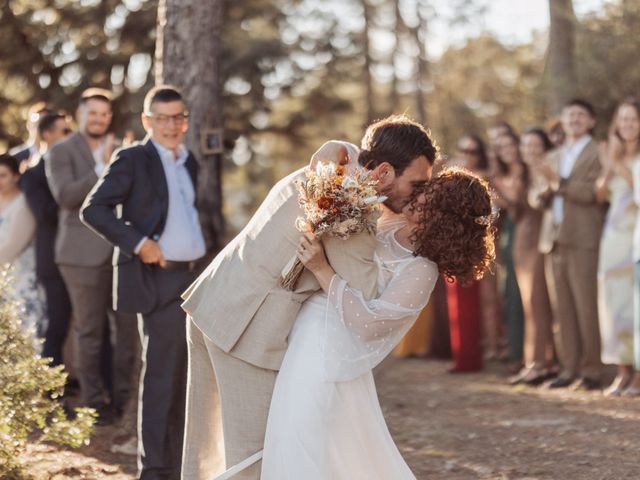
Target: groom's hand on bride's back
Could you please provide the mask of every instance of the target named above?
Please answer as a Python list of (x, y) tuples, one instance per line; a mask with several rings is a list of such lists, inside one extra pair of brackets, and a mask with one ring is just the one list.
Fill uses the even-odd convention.
[(319, 163), (334, 163), (342, 165), (347, 165), (350, 160), (347, 149), (342, 142), (332, 140), (325, 143), (311, 156), (310, 167), (313, 168)]

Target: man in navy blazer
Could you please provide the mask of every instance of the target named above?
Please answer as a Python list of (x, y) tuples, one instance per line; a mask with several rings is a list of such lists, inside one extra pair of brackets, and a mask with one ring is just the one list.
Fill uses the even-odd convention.
[(180, 479), (185, 409), (187, 366), (186, 317), (180, 306), (180, 294), (196, 277), (196, 269), (207, 250), (196, 207), (197, 161), (182, 143), (188, 124), (188, 113), (182, 96), (174, 86), (162, 85), (153, 88), (145, 98), (142, 120), (148, 136), (143, 143), (119, 150), (103, 176), (88, 196), (81, 210), (81, 217), (84, 222), (116, 247), (115, 256), (114, 308), (119, 311), (138, 313), (139, 327), (143, 348), (143, 367), (140, 386), (141, 417), (139, 421), (139, 458), (140, 480)]
[[(58, 227), (58, 205), (52, 194), (47, 181), (44, 164), (48, 159), (45, 150), (36, 163), (28, 168), (21, 177), (20, 185), (37, 223), (35, 242), (36, 252), (36, 274), (46, 293), (48, 324), (44, 342), (42, 356), (51, 358), (51, 364), (55, 366), (63, 363), (63, 348), (67, 336), (71, 314), (71, 304), (65, 283), (55, 262), (54, 249)], [(50, 112), (41, 116), (37, 126), (38, 134), (42, 145), (46, 150), (69, 135), (70, 131), (65, 115), (58, 112)]]

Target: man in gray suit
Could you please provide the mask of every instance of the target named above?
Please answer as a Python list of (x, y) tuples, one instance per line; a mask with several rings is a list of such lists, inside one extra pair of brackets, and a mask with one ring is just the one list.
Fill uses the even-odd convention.
[(131, 390), (131, 367), (134, 363), (136, 332), (136, 320), (134, 315), (114, 314), (115, 332), (113, 375), (113, 398), (108, 398), (102, 376), (102, 358), (109, 347), (105, 333), (108, 329), (111, 298), (112, 270), (111, 264), (112, 246), (80, 222), (79, 208), (109, 162), (112, 148), (113, 137), (107, 134), (112, 116), (110, 92), (99, 89), (89, 89), (83, 93), (77, 112), (79, 131), (53, 147), (46, 165), (47, 180), (53, 195), (60, 208), (59, 225), (55, 249), (55, 258), (70, 295), (74, 318), (73, 332), (76, 350), (75, 364), (81, 388), (83, 404), (96, 409), (98, 413), (98, 424), (109, 424), (123, 407)]

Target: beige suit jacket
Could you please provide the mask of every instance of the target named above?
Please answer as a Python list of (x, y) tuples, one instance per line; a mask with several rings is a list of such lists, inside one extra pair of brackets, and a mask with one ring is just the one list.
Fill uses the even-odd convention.
[[(561, 183), (555, 195), (560, 195), (564, 198), (563, 217), (560, 226), (554, 223), (552, 207), (552, 195), (548, 195), (548, 199), (544, 204), (545, 208), (542, 222), (539, 245), (539, 250), (546, 254), (551, 252), (556, 244), (577, 248), (597, 251), (606, 214), (606, 206), (597, 201), (595, 191), (595, 183), (601, 172), (597, 143), (592, 140), (586, 146), (578, 158), (569, 177)], [(558, 171), (562, 155), (562, 149), (557, 149), (550, 153), (548, 159), (552, 166)], [(545, 197), (542, 191), (538, 197)], [(549, 189), (547, 184), (544, 188)]]
[[(295, 292), (286, 291), (278, 285), (282, 271), (295, 254), (300, 235), (295, 226), (295, 219), (302, 214), (294, 181), (303, 177), (303, 168), (281, 180), (275, 185), (243, 231), (227, 245), (183, 295), (183, 308), (208, 338), (221, 349), (235, 357), (262, 368), (278, 370), (287, 347), (287, 338), (303, 301), (320, 288), (312, 273), (305, 271), (298, 284)], [(327, 256), (334, 269), (353, 287), (361, 291), (369, 298), (376, 296), (378, 271), (373, 259), (376, 243), (375, 235), (361, 234), (345, 240), (330, 238), (324, 240)]]
[(55, 260), (57, 264), (69, 266), (92, 267), (101, 266), (108, 262), (111, 257), (113, 249), (111, 245), (91, 230), (80, 221), (79, 210), (85, 198), (98, 180), (98, 176), (95, 172), (95, 161), (88, 143), (80, 133), (75, 133), (67, 139), (55, 145), (50, 151), (48, 160), (45, 164), (47, 180), (53, 195), (60, 208), (58, 230), (55, 249)]

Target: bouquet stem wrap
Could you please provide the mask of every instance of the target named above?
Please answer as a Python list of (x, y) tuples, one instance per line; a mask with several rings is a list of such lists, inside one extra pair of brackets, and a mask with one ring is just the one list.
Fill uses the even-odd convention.
[(296, 257), (289, 263), (292, 267), (286, 266), (288, 267), (284, 270), (288, 272), (280, 278), (279, 286), (286, 290), (290, 291), (294, 291), (296, 287), (297, 283), (305, 268), (301, 261)]

